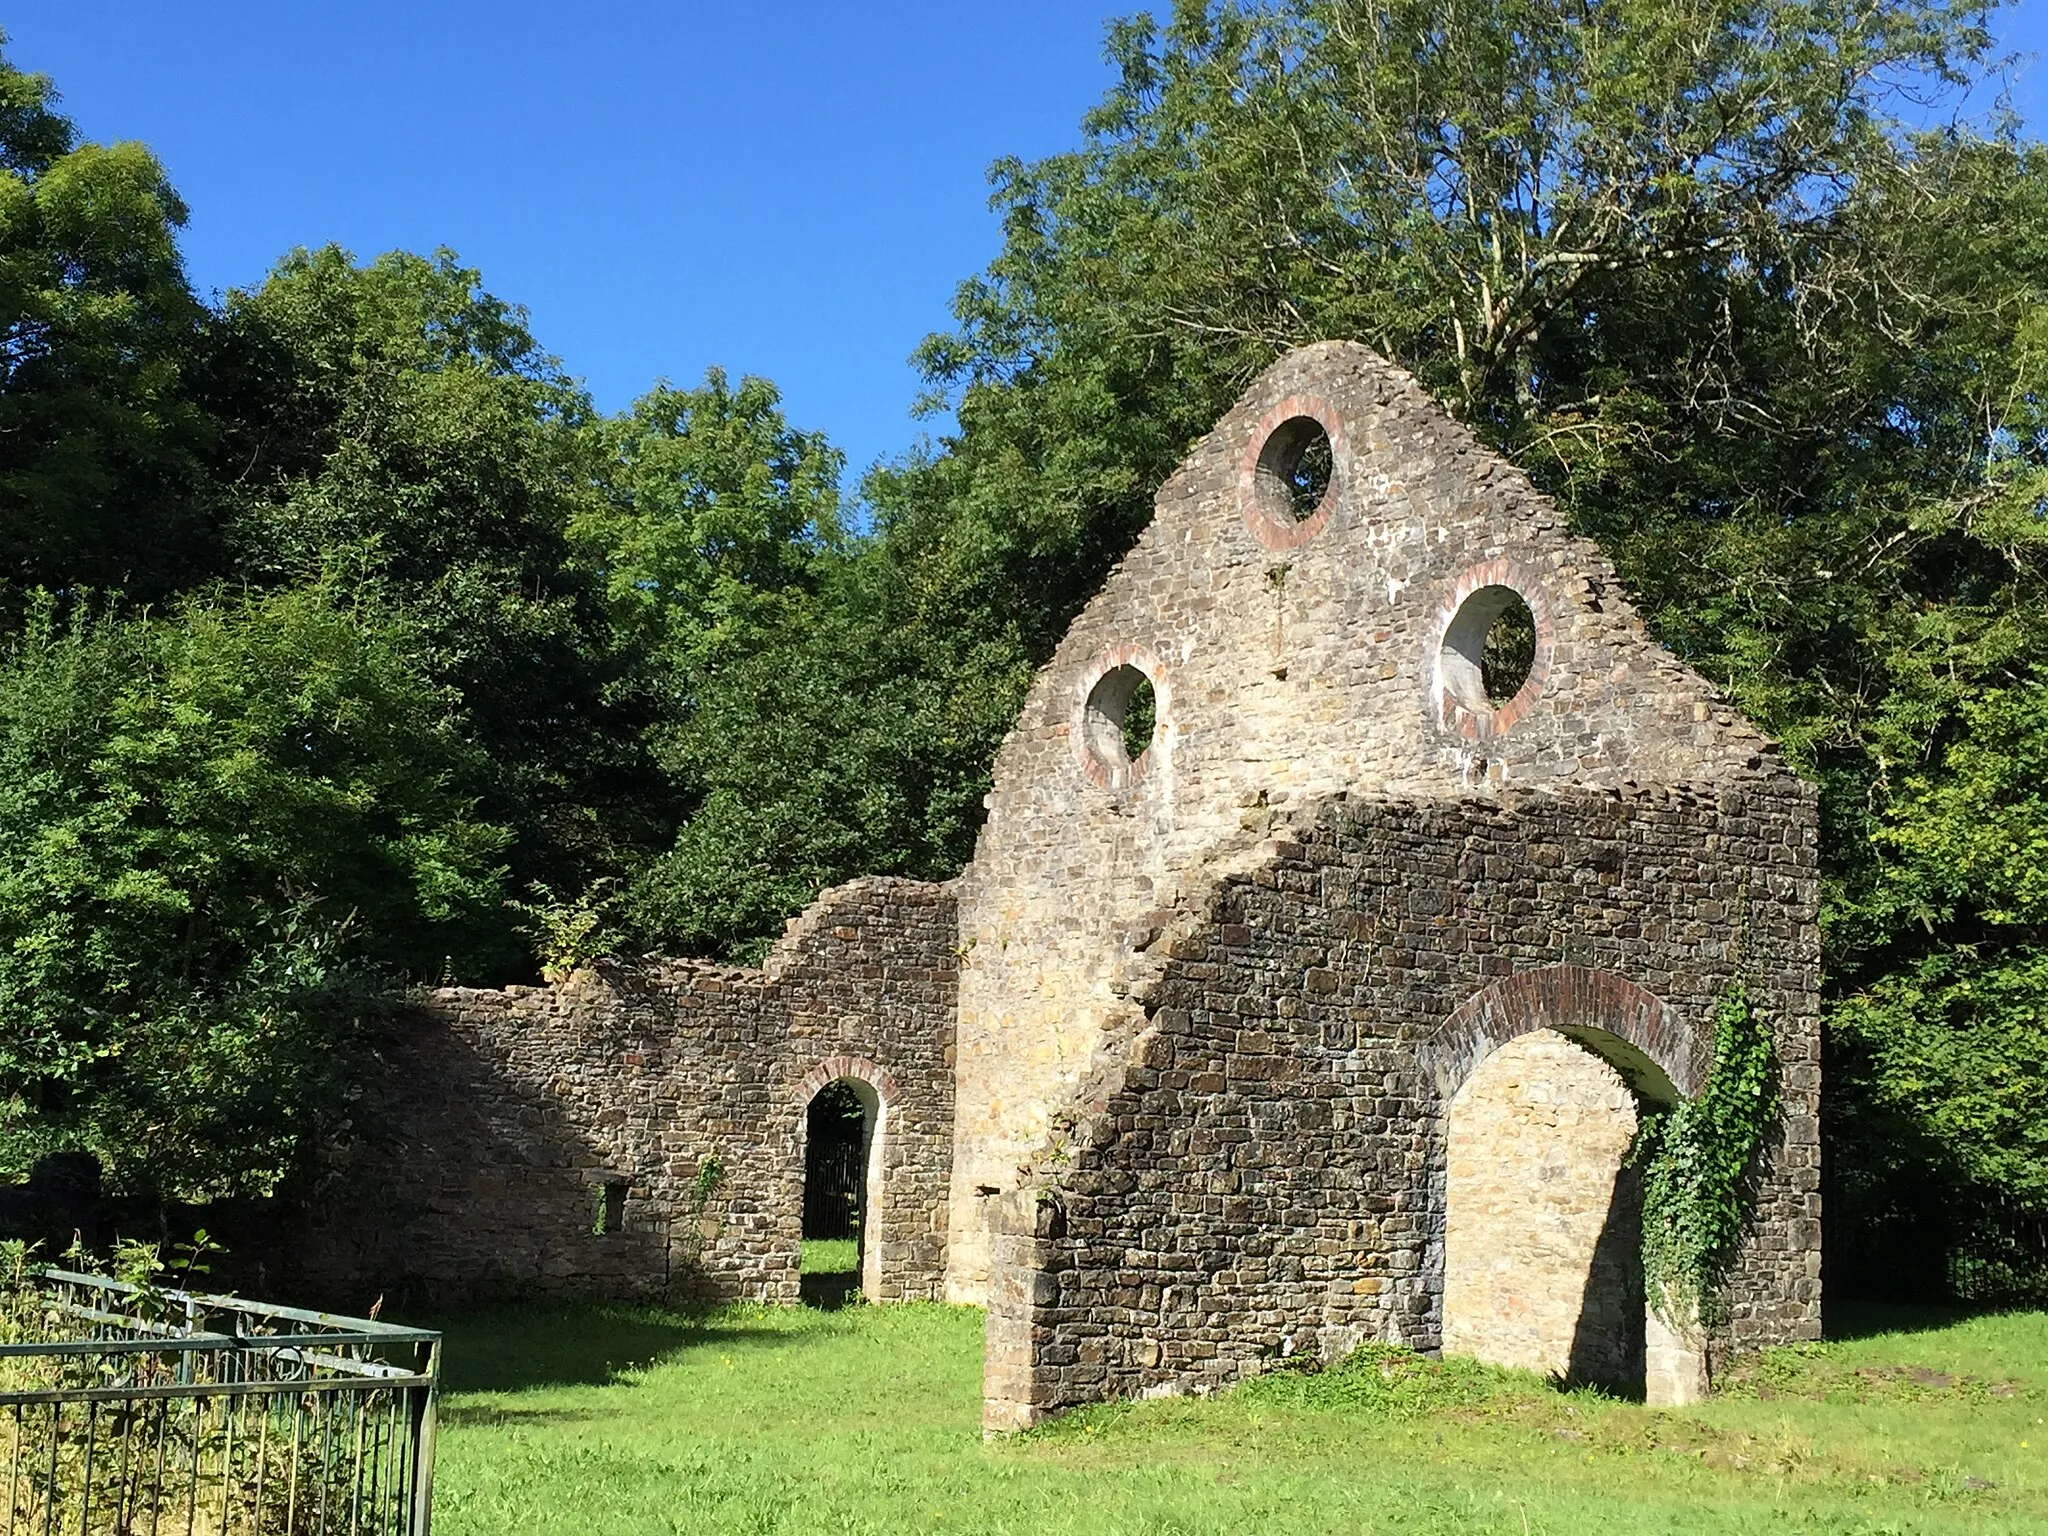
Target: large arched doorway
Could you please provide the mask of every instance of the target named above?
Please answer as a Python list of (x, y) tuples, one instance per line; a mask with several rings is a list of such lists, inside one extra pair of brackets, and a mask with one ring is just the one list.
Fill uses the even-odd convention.
[(1510, 978), (1471, 999), (1438, 1034), (1432, 1048), (1443, 1114), (1442, 1345), (1446, 1352), (1537, 1371), (1564, 1381), (1664, 1403), (1696, 1396), (1704, 1369), (1696, 1340), (1678, 1337), (1646, 1304), (1641, 1257), (1641, 1187), (1627, 1159), (1643, 1114), (1677, 1102), (1696, 1070), (1682, 1024), (1653, 995), (1618, 976), (1581, 967), (1555, 967)]
[(1561, 1380), (1640, 1398), (1645, 1386), (1640, 1181), (1626, 1161), (1640, 1118), (1636, 1097), (1614, 1068), (1577, 1042), (1545, 1028), (1521, 1035), (1490, 1053), (1461, 1087), (1446, 1114), (1446, 1192), (1443, 1311), (1444, 1351), (1538, 1371)]
[(800, 1292), (808, 1303), (836, 1307), (854, 1295), (880, 1300), (885, 1226), (884, 1176), (890, 1107), (897, 1094), (891, 1078), (872, 1063), (858, 1058), (834, 1057), (813, 1070), (798, 1087), (797, 1097), (803, 1108)]

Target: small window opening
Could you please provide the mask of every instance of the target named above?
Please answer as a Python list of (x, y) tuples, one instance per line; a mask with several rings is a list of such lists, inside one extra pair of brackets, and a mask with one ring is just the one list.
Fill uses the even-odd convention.
[(1153, 681), (1139, 668), (1127, 664), (1110, 669), (1095, 685), (1088, 696), (1084, 726), (1086, 748), (1110, 773), (1112, 785), (1124, 783), (1150, 750), (1158, 728), (1157, 700)]
[(846, 1078), (827, 1085), (812, 1099), (806, 1113), (805, 1176), (799, 1282), (805, 1301), (825, 1307), (842, 1306), (850, 1293), (859, 1293), (866, 1220), (867, 1168), (872, 1122), (869, 1108)]
[(598, 1236), (616, 1235), (624, 1230), (625, 1207), (629, 1189), (628, 1180), (605, 1180), (597, 1188), (593, 1226), (594, 1234)]
[(1334, 457), (1330, 437), (1322, 424), (1313, 417), (1299, 416), (1282, 423), (1270, 436), (1259, 458), (1259, 478), (1270, 501), (1296, 523), (1305, 522), (1318, 515), (1330, 493), (1334, 475)]
[(1526, 600), (1510, 586), (1490, 585), (1473, 592), (1460, 607), (1444, 635), (1439, 668), (1444, 685), (1458, 703), (1475, 712), (1490, 712), (1512, 701), (1526, 685), (1534, 667), (1536, 638), (1533, 614)]

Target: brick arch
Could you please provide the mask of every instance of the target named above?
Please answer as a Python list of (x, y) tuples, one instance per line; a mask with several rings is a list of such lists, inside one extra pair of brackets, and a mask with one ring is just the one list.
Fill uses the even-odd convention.
[[(1276, 402), (1254, 427), (1238, 462), (1238, 496), (1243, 524), (1259, 544), (1269, 551), (1285, 552), (1306, 544), (1328, 525), (1346, 496), (1348, 476), (1353, 473), (1353, 456), (1342, 415), (1325, 399), (1310, 393), (1293, 393)], [(1332, 449), (1332, 482), (1321, 503), (1311, 516), (1301, 521), (1268, 506), (1261, 481), (1266, 449), (1276, 430), (1295, 418), (1310, 418), (1323, 428)]]
[(1580, 965), (1564, 964), (1522, 972), (1494, 983), (1467, 999), (1431, 1036), (1423, 1052), (1425, 1069), (1434, 1082), (1441, 1103), (1449, 1104), (1479, 1064), (1496, 1048), (1521, 1035), (1543, 1028), (1566, 1036), (1610, 1062), (1642, 1099), (1665, 1106), (1696, 1094), (1704, 1066), (1695, 1057), (1692, 1036), (1680, 1015), (1649, 990), (1615, 973)]
[[(1538, 571), (1526, 564), (1504, 556), (1476, 564), (1459, 573), (1442, 595), (1425, 629), (1428, 645), (1421, 672), (1427, 680), (1427, 712), (1439, 726), (1469, 741), (1484, 741), (1503, 735), (1530, 712), (1545, 688), (1555, 647), (1557, 620), (1546, 581)], [(1441, 660), (1447, 634), (1467, 600), (1487, 587), (1505, 587), (1519, 595), (1528, 606), (1536, 638), (1530, 672), (1515, 696), (1489, 711), (1467, 707), (1446, 685), (1441, 674)]]
[[(1171, 750), (1169, 743), (1174, 724), (1172, 676), (1159, 651), (1137, 642), (1121, 642), (1095, 655), (1075, 676), (1071, 699), (1068, 737), (1074, 760), (1091, 782), (1103, 788), (1127, 792), (1141, 782), (1156, 763), (1155, 752)], [(1121, 770), (1114, 770), (1095, 755), (1088, 742), (1087, 720), (1089, 700), (1097, 684), (1111, 672), (1128, 665), (1142, 672), (1153, 687), (1155, 711), (1155, 734), (1152, 748)]]
[(793, 1095), (799, 1105), (807, 1106), (818, 1093), (835, 1081), (849, 1078), (861, 1081), (873, 1088), (883, 1106), (892, 1106), (899, 1098), (900, 1092), (893, 1078), (880, 1066), (864, 1058), (838, 1055), (826, 1059), (810, 1071), (795, 1087)]

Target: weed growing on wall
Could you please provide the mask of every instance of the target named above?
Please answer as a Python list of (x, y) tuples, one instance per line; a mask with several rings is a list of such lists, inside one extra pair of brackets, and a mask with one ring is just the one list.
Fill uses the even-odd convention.
[(531, 900), (507, 899), (502, 905), (519, 914), (518, 928), (532, 943), (544, 980), (553, 985), (567, 980), (576, 970), (605, 955), (616, 953), (621, 941), (609, 925), (618, 900), (609, 878), (596, 879), (581, 897), (563, 898), (544, 882), (534, 881), (530, 886)]
[(1738, 978), (1723, 992), (1716, 1009), (1713, 1057), (1706, 1083), (1696, 1098), (1643, 1120), (1630, 1161), (1643, 1170), (1642, 1258), (1648, 1294), (1660, 1317), (1681, 1326), (1695, 1316), (1703, 1325), (1719, 1321), (1720, 1284), (1733, 1257), (1750, 1201), (1748, 1171), (1779, 1105), (1771, 1083), (1772, 1040), (1769, 1025)]
[(722, 1161), (714, 1155), (703, 1160), (698, 1170), (694, 1184), (695, 1214), (701, 1219), (711, 1197), (724, 1181), (725, 1173)]
[(705, 1229), (711, 1218), (707, 1216), (710, 1201), (725, 1180), (726, 1172), (721, 1160), (715, 1155), (705, 1158), (699, 1167), (693, 1185), (693, 1220), (701, 1234), (707, 1238), (712, 1234)]

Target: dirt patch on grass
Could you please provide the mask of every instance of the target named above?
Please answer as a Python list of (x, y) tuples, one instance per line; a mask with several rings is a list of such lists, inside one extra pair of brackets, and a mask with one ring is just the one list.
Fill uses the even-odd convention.
[(1967, 1403), (2036, 1398), (2040, 1394), (2024, 1382), (2011, 1378), (1994, 1378), (1914, 1364), (1860, 1363), (1845, 1361), (1822, 1345), (1795, 1345), (1740, 1357), (1728, 1366), (1716, 1383), (1716, 1396), (1732, 1399), (1849, 1404), (1941, 1401)]

